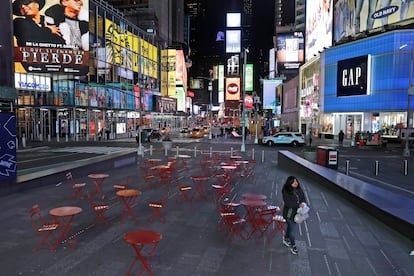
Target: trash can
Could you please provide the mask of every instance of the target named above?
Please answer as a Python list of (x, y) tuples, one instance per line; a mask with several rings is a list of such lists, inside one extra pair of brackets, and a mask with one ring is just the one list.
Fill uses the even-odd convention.
[(148, 142), (148, 131), (147, 133), (146, 129), (145, 129), (141, 131), (141, 143), (145, 143)]
[(325, 146), (318, 146), (317, 149), (317, 164), (321, 165), (322, 166), (334, 169), (338, 169), (338, 152), (336, 148)]

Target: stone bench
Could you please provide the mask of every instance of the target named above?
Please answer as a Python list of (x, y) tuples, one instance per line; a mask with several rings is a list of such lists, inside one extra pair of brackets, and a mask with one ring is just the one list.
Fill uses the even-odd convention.
[(390, 191), (339, 172), (335, 170), (324, 167), (308, 161), (286, 150), (283, 150), (278, 152), (278, 164), (281, 168), (296, 171), (327, 187), (332, 190), (341, 194), (346, 199), (373, 215), (378, 219), (409, 238), (414, 241), (414, 200), (408, 197), (394, 193)]

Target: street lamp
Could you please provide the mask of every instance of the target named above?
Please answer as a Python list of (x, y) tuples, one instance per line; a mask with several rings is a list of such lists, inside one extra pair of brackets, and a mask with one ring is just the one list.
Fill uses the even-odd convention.
[(258, 104), (260, 104), (260, 100), (259, 96), (255, 95), (257, 96), (254, 96), (254, 103), (256, 108), (255, 111), (255, 144), (258, 144)]
[(212, 70), (210, 70), (210, 77), (208, 85), (209, 97), (210, 97), (209, 112), (209, 140), (213, 139), (212, 138), (212, 122), (211, 124), (212, 118), (212, 89), (213, 91), (212, 82)]
[(243, 56), (244, 60), (243, 64), (242, 81), (242, 86), (241, 84), (242, 90), (242, 102), (241, 100), (242, 108), (242, 124), (241, 122), (242, 128), (242, 137), (241, 152), (245, 152), (245, 120), (246, 122), (245, 113), (244, 101), (245, 97), (245, 69), (247, 61), (247, 53), (249, 53), (249, 52), (248, 48), (244, 48)]
[(142, 103), (143, 105), (142, 96), (142, 85), (140, 85), (138, 86), (139, 92), (139, 117), (140, 123), (138, 127), (138, 144), (137, 155), (143, 155), (144, 150), (142, 144), (142, 134), (141, 136), (143, 123), (142, 114)]

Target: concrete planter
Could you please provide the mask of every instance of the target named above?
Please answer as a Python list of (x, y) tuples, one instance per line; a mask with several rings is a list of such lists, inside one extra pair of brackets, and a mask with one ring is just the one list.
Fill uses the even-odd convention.
[(303, 151), (303, 155), (304, 159), (305, 159), (313, 163), (316, 163), (317, 159), (317, 152), (315, 151)]
[(172, 141), (162, 141), (162, 143), (164, 150), (167, 150), (168, 151), (172, 149), (173, 143)]

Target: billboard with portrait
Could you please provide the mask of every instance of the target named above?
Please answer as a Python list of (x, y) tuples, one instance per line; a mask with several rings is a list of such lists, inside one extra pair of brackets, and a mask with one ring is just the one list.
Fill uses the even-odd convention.
[(408, 24), (414, 16), (414, 5), (412, 0), (395, 1), (387, 0), (357, 0), (353, 1), (343, 0), (336, 0), (334, 7), (334, 41), (338, 42), (347, 37), (363, 32), (368, 31), (388, 25), (401, 25)]
[(306, 21), (305, 50), (306, 48), (305, 57), (306, 61), (310, 60), (313, 56), (319, 54), (317, 53), (325, 48), (323, 47), (329, 48), (332, 44), (332, 26), (333, 14), (332, 10), (333, 6), (333, 0), (314, 0), (311, 5), (306, 5)]
[(13, 11), (14, 51), (15, 72), (25, 73), (29, 72), (36, 73), (69, 73), (75, 75), (84, 75), (88, 72), (89, 60), (89, 0), (81, 0), (75, 1), (69, 0), (16, 0), (12, 1)]

